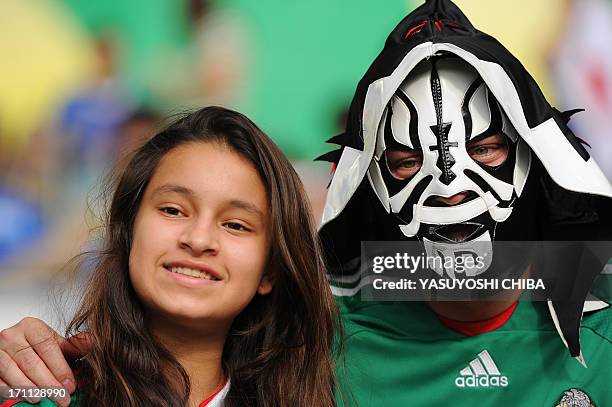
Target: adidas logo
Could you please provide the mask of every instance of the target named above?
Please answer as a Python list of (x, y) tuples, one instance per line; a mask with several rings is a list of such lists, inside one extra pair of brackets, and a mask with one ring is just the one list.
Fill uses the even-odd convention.
[(491, 387), (508, 387), (508, 380), (507, 376), (502, 375), (490, 355), (487, 350), (484, 350), (479, 353), (477, 358), (468, 363), (470, 364), (460, 371), (460, 376), (455, 379), (455, 385), (461, 388), (470, 387), (468, 388)]

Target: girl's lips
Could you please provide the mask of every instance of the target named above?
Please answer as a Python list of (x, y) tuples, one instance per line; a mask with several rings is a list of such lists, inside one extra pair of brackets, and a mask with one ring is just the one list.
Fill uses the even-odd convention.
[(179, 274), (190, 275), (197, 277), (202, 274), (206, 277), (215, 280), (222, 280), (221, 275), (207, 265), (203, 264), (196, 263), (191, 261), (175, 261), (169, 262), (163, 264), (164, 268), (171, 272), (178, 272)]
[(174, 271), (167, 267), (163, 267), (171, 279), (183, 285), (190, 286), (204, 286), (217, 284), (222, 280), (216, 279), (204, 278), (185, 274)]

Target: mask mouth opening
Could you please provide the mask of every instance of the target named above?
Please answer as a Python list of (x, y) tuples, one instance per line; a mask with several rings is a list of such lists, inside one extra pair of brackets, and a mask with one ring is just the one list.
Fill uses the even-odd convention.
[(484, 228), (484, 225), (472, 222), (464, 222), (464, 223), (445, 225), (435, 226), (430, 229), (430, 233), (442, 241), (450, 243), (460, 243), (468, 241), (477, 236), (480, 231)]
[[(443, 201), (445, 198), (436, 195), (428, 197), (422, 205), (432, 207), (448, 207), (453, 205)], [(473, 191), (465, 191), (465, 196), (459, 203), (463, 204), (473, 200), (477, 198), (478, 194)]]

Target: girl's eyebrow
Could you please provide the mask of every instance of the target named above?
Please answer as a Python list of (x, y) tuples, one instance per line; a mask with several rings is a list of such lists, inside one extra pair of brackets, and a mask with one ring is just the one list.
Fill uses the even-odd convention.
[(236, 208), (245, 210), (263, 218), (264, 218), (264, 214), (258, 207), (251, 203), (246, 201), (240, 200), (230, 200), (229, 205)]
[(175, 184), (166, 184), (157, 188), (153, 191), (152, 196), (154, 196), (165, 193), (169, 193), (173, 192), (194, 197), (196, 195), (194, 191), (187, 187)]
[[(190, 196), (195, 198), (196, 194), (192, 189), (181, 185), (173, 184), (166, 184), (157, 188), (153, 191), (152, 196), (167, 193), (177, 193)], [(254, 214), (263, 218), (265, 217), (263, 212), (255, 205), (249, 202), (243, 200), (235, 199), (229, 201), (228, 205), (235, 208), (242, 209)]]

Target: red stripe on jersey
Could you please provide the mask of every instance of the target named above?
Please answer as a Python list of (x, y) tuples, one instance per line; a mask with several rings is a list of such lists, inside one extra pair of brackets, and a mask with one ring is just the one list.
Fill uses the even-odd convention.
[(496, 330), (505, 324), (511, 317), (518, 303), (516, 302), (506, 310), (500, 314), (489, 319), (481, 321), (470, 322), (453, 320), (440, 315), (436, 314), (439, 319), (444, 325), (453, 330), (467, 336), (472, 336)]
[(16, 400), (8, 400), (0, 404), (0, 407), (11, 407), (21, 402), (22, 401)]
[[(218, 390), (217, 390), (209, 397), (201, 403), (199, 407), (205, 407), (221, 392), (227, 383), (227, 380), (225, 383), (220, 386)], [(0, 407), (4, 407), (2, 406), (0, 406)]]

